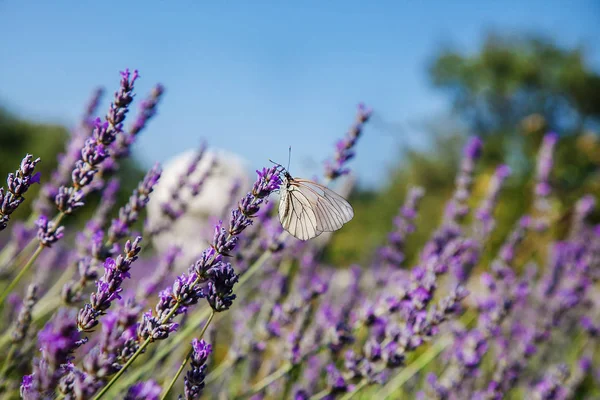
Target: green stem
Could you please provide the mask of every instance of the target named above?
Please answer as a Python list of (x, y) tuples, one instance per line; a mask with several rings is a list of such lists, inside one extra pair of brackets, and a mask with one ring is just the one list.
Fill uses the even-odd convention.
[(133, 362), (145, 349), (148, 346), (152, 339), (150, 336), (138, 349), (126, 363), (109, 382), (94, 398), (94, 400), (100, 399), (111, 387), (119, 378), (124, 372)]
[(438, 340), (426, 351), (415, 360), (408, 365), (375, 394), (375, 398), (384, 399), (388, 397), (397, 390), (405, 383), (439, 355), (442, 351), (452, 343), (451, 339), (447, 337)]
[(281, 378), (293, 368), (293, 364), (287, 362), (278, 369), (255, 384), (250, 388), (250, 390), (242, 394), (241, 397), (247, 397), (255, 394), (261, 391), (272, 383)]
[(205, 380), (206, 385), (207, 384), (211, 383), (221, 376), (222, 374), (234, 364), (234, 360), (232, 358), (228, 358), (228, 359), (220, 363), (212, 372), (208, 374)]
[(368, 381), (364, 379), (357, 385), (356, 385), (352, 391), (348, 392), (341, 397), (340, 400), (348, 400), (355, 396), (358, 392), (368, 385)]
[[(32, 255), (29, 260), (18, 274), (4, 291), (0, 297), (0, 307), (3, 303), (10, 292), (11, 292), (21, 279), (34, 263), (43, 250), (45, 246), (40, 243), (35, 251)], [(60, 212), (53, 220), (54, 227), (51, 232), (57, 229), (60, 223), (65, 216), (64, 212)]]
[(22, 278), (28, 271), (34, 263), (43, 250), (44, 246), (40, 244), (36, 250), (32, 255), (29, 260), (21, 270), (19, 273), (4, 290), (0, 298), (0, 305), (1, 307), (7, 297), (10, 293), (17, 285)]
[(10, 364), (14, 355), (15, 350), (15, 346), (11, 344), (8, 354), (5, 359), (4, 362), (2, 369), (0, 373), (0, 377), (6, 377), (6, 373), (10, 366)]
[(330, 394), (330, 389), (325, 389), (321, 391), (310, 397), (309, 400), (320, 400)]
[[(17, 248), (16, 243), (13, 239), (0, 251), (0, 270), (8, 267), (8, 263), (15, 258), (20, 256), (25, 253), (32, 251), (34, 246), (36, 242), (36, 238), (34, 236), (27, 244), (23, 249), (16, 253)], [(36, 216), (32, 214), (26, 222), (26, 227), (31, 227), (36, 219)]]
[[(178, 370), (163, 394), (161, 397), (161, 400), (165, 400), (167, 396), (177, 380), (183, 370), (189, 359), (193, 353), (193, 348), (191, 348), (182, 362)], [(202, 339), (215, 314), (214, 310), (212, 310), (208, 319), (206, 323), (202, 329), (199, 335), (199, 339)]]

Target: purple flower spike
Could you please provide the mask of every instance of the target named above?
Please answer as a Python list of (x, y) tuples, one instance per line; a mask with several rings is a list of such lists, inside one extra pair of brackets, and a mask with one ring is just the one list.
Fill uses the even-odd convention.
[(480, 226), (478, 226), (478, 238), (480, 242), (484, 242), (493, 230), (495, 225), (493, 214), (494, 209), (497, 203), (499, 194), (504, 184), (505, 179), (510, 175), (510, 168), (505, 165), (501, 165), (496, 170), (489, 184), (487, 192), (479, 207), (475, 212), (475, 214), (479, 222)]
[(10, 216), (25, 200), (24, 195), (33, 183), (40, 183), (40, 172), (34, 173), (35, 165), (40, 162), (40, 157), (34, 160), (32, 155), (27, 154), (20, 163), (20, 168), (13, 173), (9, 173), (7, 180), (7, 186), (6, 193), (4, 188), (0, 187), (0, 232), (7, 227)]
[(550, 182), (550, 176), (553, 165), (554, 148), (558, 140), (558, 135), (552, 132), (545, 135), (540, 148), (538, 155), (536, 174), (536, 179), (534, 207), (539, 215), (535, 222), (536, 222), (535, 228), (540, 231), (546, 230), (548, 222), (547, 214), (550, 208), (548, 200), (552, 190)]
[(95, 175), (100, 169), (102, 164), (111, 156), (110, 147), (115, 141), (118, 135), (123, 134), (122, 125), (130, 104), (133, 100), (133, 89), (134, 83), (138, 76), (136, 70), (132, 76), (127, 69), (121, 76), (120, 89), (116, 92), (106, 117), (106, 121), (102, 122), (99, 118), (94, 121), (92, 134), (85, 141), (79, 157), (71, 174), (72, 186), (61, 185), (55, 198), (55, 202), (59, 211), (69, 215), (82, 206), (86, 190), (90, 188)]
[(456, 189), (452, 198), (446, 207), (444, 219), (450, 223), (454, 223), (463, 219), (469, 213), (469, 208), (466, 203), (470, 196), (475, 164), (481, 155), (482, 149), (482, 142), (480, 138), (476, 137), (472, 137), (465, 146), (463, 152), (464, 156), (461, 165), (460, 172), (456, 180)]
[[(405, 203), (401, 208), (399, 213), (393, 221), (394, 227), (393, 231), (388, 236), (388, 244), (379, 250), (379, 256), (382, 262), (389, 266), (392, 266), (397, 268), (402, 266), (403, 261), (405, 260), (404, 249), (405, 242), (408, 237), (415, 229), (414, 221), (417, 215), (419, 203), (424, 194), (424, 188), (416, 187), (410, 189), (406, 198)], [(381, 273), (387, 276), (390, 271), (384, 270)]]
[(64, 366), (72, 359), (71, 354), (81, 343), (74, 313), (70, 310), (60, 309), (54, 318), (42, 329), (38, 335), (38, 344), (41, 354), (40, 358), (34, 360), (33, 373), (27, 377), (24, 377), (20, 392), (27, 394), (27, 398), (43, 398), (51, 394), (53, 395), (58, 382), (68, 371)]
[(32, 314), (31, 314), (33, 307), (36, 303), (38, 298), (37, 294), (38, 286), (34, 284), (30, 284), (27, 289), (27, 293), (20, 311), (19, 312), (16, 323), (11, 335), (11, 339), (12, 343), (17, 344), (24, 340), (32, 320)]
[(35, 223), (38, 228), (37, 236), (40, 243), (41, 244), (46, 247), (50, 247), (64, 236), (64, 227), (62, 226), (56, 227), (54, 221), (49, 221), (47, 217), (42, 214)]
[(130, 387), (125, 396), (123, 400), (159, 400), (162, 389), (160, 385), (153, 380), (149, 380), (144, 382), (140, 382)]
[(355, 123), (351, 127), (344, 138), (340, 140), (336, 143), (336, 151), (333, 160), (325, 162), (325, 177), (332, 180), (348, 173), (349, 171), (346, 167), (347, 162), (354, 157), (353, 149), (362, 133), (364, 124), (368, 121), (372, 114), (372, 110), (366, 107), (362, 103), (358, 105)]
[[(278, 189), (281, 183), (278, 171), (276, 167), (257, 171), (258, 177), (251, 191), (239, 202), (237, 210), (233, 210), (230, 218), (229, 229), (226, 230), (221, 222), (215, 227), (215, 233), (213, 243), (189, 269), (189, 274), (180, 276), (175, 284), (173, 293), (170, 289), (161, 292), (160, 299), (155, 308), (156, 316), (151, 313), (145, 313), (138, 329), (138, 336), (143, 340), (150, 338), (154, 340), (161, 340), (167, 338), (170, 332), (176, 329), (176, 324), (172, 324), (173, 317), (184, 312), (185, 308), (182, 303), (184, 297), (174, 294), (180, 288), (191, 288), (184, 292), (195, 300), (204, 295), (213, 310), (218, 312), (226, 310), (230, 307), (236, 297), (233, 293), (233, 286), (237, 282), (238, 277), (231, 265), (222, 260), (237, 246), (238, 237), (251, 223), (253, 218), (258, 212), (265, 199), (273, 191)], [(206, 285), (206, 294), (195, 289), (197, 285)], [(192, 283), (189, 276), (193, 274), (195, 278)]]
[(192, 356), (190, 362), (190, 367), (184, 379), (184, 392), (186, 400), (193, 400), (199, 398), (205, 385), (204, 381), (206, 373), (206, 363), (212, 351), (212, 346), (203, 340), (193, 339), (192, 344)]
[(85, 305), (79, 312), (77, 318), (77, 323), (79, 330), (86, 332), (91, 331), (99, 323), (98, 318), (105, 313), (114, 301), (121, 298), (122, 284), (125, 279), (130, 277), (129, 272), (132, 263), (136, 261), (141, 250), (140, 244), (142, 237), (137, 237), (134, 242), (127, 241), (124, 247), (124, 255), (119, 255), (116, 259), (108, 258), (104, 264), (104, 274), (96, 283), (97, 287), (95, 292), (90, 295), (90, 302)]
[(210, 269), (207, 273), (210, 280), (208, 283), (207, 292), (207, 299), (211, 307), (218, 312), (224, 311), (230, 308), (236, 296), (233, 292), (233, 285), (238, 282), (238, 277), (229, 263), (223, 263), (221, 262)]
[(142, 181), (134, 191), (126, 205), (120, 209), (118, 218), (113, 220), (108, 233), (108, 239), (110, 243), (115, 243), (129, 234), (130, 227), (138, 220), (140, 213), (146, 206), (150, 199), (150, 195), (153, 191), (155, 186), (160, 178), (162, 170), (157, 163), (146, 175)]
[[(116, 160), (129, 156), (132, 144), (134, 143), (137, 136), (146, 126), (149, 120), (153, 118), (156, 114), (156, 109), (164, 92), (164, 87), (158, 83), (152, 90), (149, 96), (140, 103), (138, 114), (129, 131), (118, 136), (111, 148), (113, 158)], [(105, 166), (109, 169), (111, 169), (115, 167)]]

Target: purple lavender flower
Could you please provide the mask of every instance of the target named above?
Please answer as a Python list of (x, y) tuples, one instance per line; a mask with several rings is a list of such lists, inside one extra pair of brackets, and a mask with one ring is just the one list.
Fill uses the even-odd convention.
[(42, 214), (35, 223), (38, 228), (37, 236), (40, 244), (46, 247), (50, 247), (64, 236), (64, 227), (62, 226), (56, 227), (56, 223), (53, 221), (49, 221), (47, 217)]
[(149, 120), (155, 116), (157, 106), (164, 92), (164, 88), (161, 84), (157, 84), (151, 91), (150, 95), (140, 103), (138, 114), (128, 133), (124, 133), (118, 136), (115, 142), (111, 147), (112, 152), (114, 159), (120, 159), (129, 155), (131, 146), (134, 142), (137, 136), (145, 127)]
[(85, 194), (84, 189), (90, 185), (101, 164), (110, 157), (110, 147), (115, 141), (118, 135), (122, 133), (122, 124), (128, 111), (128, 107), (133, 100), (133, 89), (135, 81), (138, 77), (138, 73), (134, 70), (133, 77), (127, 69), (121, 76), (120, 88), (116, 93), (104, 123), (98, 118), (94, 123), (94, 128), (91, 136), (85, 142), (81, 152), (81, 157), (76, 163), (71, 175), (72, 186), (68, 187), (64, 185), (60, 187), (55, 198), (55, 202), (59, 210), (65, 214), (70, 214), (82, 206)]
[(535, 228), (538, 230), (545, 230), (549, 222), (547, 219), (547, 214), (550, 208), (548, 198), (551, 194), (550, 175), (553, 165), (553, 158), (554, 148), (558, 140), (558, 134), (551, 132), (544, 136), (538, 155), (538, 159), (536, 171), (536, 177), (535, 196), (534, 206), (537, 212)]
[(71, 359), (71, 352), (81, 344), (80, 339), (80, 335), (77, 329), (75, 313), (64, 309), (60, 309), (57, 314), (44, 328), (38, 335), (38, 343), (41, 353), (40, 358), (34, 360), (33, 367), (33, 372), (30, 376), (23, 379), (23, 383), (21, 387), (21, 392), (26, 394), (28, 398), (38, 398), (54, 392), (60, 378), (68, 372), (68, 368), (67, 364)]
[(405, 242), (409, 234), (415, 231), (414, 219), (417, 215), (419, 203), (424, 194), (423, 188), (418, 187), (410, 189), (405, 202), (400, 211), (393, 221), (394, 227), (393, 231), (388, 234), (388, 244), (379, 250), (379, 256), (384, 263), (391, 266), (400, 267), (405, 259), (404, 250)]
[(489, 184), (487, 192), (479, 207), (475, 212), (475, 214), (480, 224), (478, 231), (480, 241), (483, 242), (493, 230), (495, 224), (493, 216), (493, 212), (498, 200), (498, 196), (506, 178), (510, 175), (510, 168), (505, 165), (501, 165), (496, 170)]
[(122, 290), (121, 286), (124, 279), (129, 277), (129, 271), (132, 263), (136, 261), (141, 250), (139, 244), (142, 238), (138, 236), (133, 242), (127, 241), (124, 247), (124, 252), (125, 256), (119, 255), (116, 259), (108, 258), (104, 265), (105, 271), (103, 276), (97, 282), (97, 287), (96, 292), (91, 294), (89, 302), (79, 312), (77, 318), (77, 326), (82, 331), (89, 332), (97, 325), (99, 316), (103, 315), (110, 306), (113, 301), (120, 298), (119, 294)]
[(566, 391), (563, 386), (570, 374), (566, 365), (562, 364), (553, 368), (545, 375), (543, 379), (534, 386), (532, 395), (532, 399), (541, 400), (566, 399)]
[(471, 137), (465, 146), (463, 152), (463, 159), (461, 165), (460, 172), (456, 179), (456, 189), (452, 198), (446, 207), (444, 221), (457, 222), (465, 217), (469, 213), (469, 208), (466, 202), (470, 195), (476, 161), (480, 158), (482, 150), (483, 144), (480, 138), (476, 137)]
[(238, 280), (238, 277), (229, 263), (219, 262), (210, 268), (206, 273), (209, 279), (206, 298), (211, 307), (217, 312), (225, 311), (230, 308), (236, 296), (233, 292), (233, 287)]
[(139, 219), (139, 214), (146, 206), (150, 198), (149, 197), (160, 178), (162, 170), (157, 163), (146, 175), (142, 181), (134, 191), (126, 205), (120, 209), (118, 218), (114, 219), (108, 232), (108, 239), (110, 243), (115, 243), (122, 238), (128, 236), (130, 227)]
[(109, 215), (109, 214), (116, 203), (116, 198), (120, 186), (118, 178), (112, 178), (107, 183), (103, 190), (99, 206), (97, 208), (91, 220), (86, 225), (86, 232), (89, 237), (95, 232), (102, 228), (106, 225)]
[(9, 173), (7, 180), (7, 188), (5, 193), (4, 188), (0, 187), (0, 232), (7, 227), (10, 216), (25, 200), (23, 196), (32, 184), (40, 182), (40, 172), (34, 173), (35, 166), (40, 161), (40, 157), (34, 160), (32, 156), (27, 154), (21, 162), (20, 168), (13, 173)]
[(204, 381), (206, 373), (206, 363), (212, 351), (211, 345), (202, 340), (194, 339), (192, 342), (192, 355), (190, 361), (190, 368), (184, 378), (184, 392), (186, 400), (198, 399), (205, 385)]
[(180, 247), (172, 246), (167, 250), (162, 258), (160, 263), (151, 276), (144, 279), (138, 287), (137, 295), (138, 299), (145, 299), (156, 292), (158, 287), (167, 277), (173, 270), (175, 266), (175, 262), (181, 251)]
[(38, 286), (34, 284), (30, 284), (27, 289), (27, 293), (23, 301), (22, 307), (18, 315), (16, 325), (11, 334), (11, 340), (13, 344), (21, 343), (25, 338), (32, 319), (32, 310), (38, 299), (37, 292)]
[(354, 157), (354, 153), (353, 149), (357, 142), (362, 132), (364, 123), (368, 121), (372, 113), (371, 109), (366, 108), (363, 104), (359, 104), (357, 109), (356, 120), (347, 133), (345, 137), (336, 143), (336, 150), (333, 161), (327, 161), (325, 164), (325, 177), (332, 180), (340, 176), (347, 174), (350, 171), (345, 167), (346, 163)]
[(83, 115), (77, 127), (72, 131), (71, 136), (66, 146), (65, 153), (58, 155), (58, 162), (56, 170), (52, 172), (50, 182), (42, 186), (42, 194), (35, 200), (34, 209), (37, 214), (44, 214), (49, 215), (52, 211), (52, 207), (55, 197), (58, 193), (60, 186), (68, 185), (74, 165), (81, 155), (81, 150), (84, 145), (85, 140), (91, 135), (93, 127), (94, 115), (97, 109), (104, 91), (102, 88), (97, 88), (93, 93), (86, 107)]
[[(247, 227), (251, 225), (251, 218), (257, 214), (266, 197), (273, 191), (279, 188), (281, 181), (276, 167), (257, 171), (258, 177), (251, 190), (240, 202), (237, 210), (233, 210), (230, 219), (229, 229), (225, 231), (220, 224), (216, 226), (214, 241), (210, 248), (205, 250), (188, 272), (177, 279), (172, 291), (168, 289), (160, 293), (160, 300), (155, 308), (156, 316), (150, 311), (144, 314), (142, 320), (137, 329), (138, 337), (142, 340), (163, 340), (172, 332), (176, 330), (178, 325), (172, 322), (173, 317), (186, 311), (185, 307), (181, 307), (184, 298), (191, 303), (198, 300), (204, 293), (196, 288), (207, 282), (207, 299), (215, 311), (221, 311), (230, 307), (235, 296), (231, 293), (237, 278), (230, 264), (223, 262), (225, 255), (221, 253), (233, 251), (237, 243), (237, 236)], [(175, 285), (179, 288), (186, 288), (185, 292), (175, 296)], [(195, 279), (191, 282), (189, 276), (195, 274)], [(185, 282), (184, 286), (178, 283)]]
[(161, 386), (153, 380), (147, 380), (149, 381), (140, 382), (130, 387), (125, 395), (124, 400), (157, 400), (160, 398), (161, 390)]
[(349, 385), (344, 378), (338, 369), (333, 364), (329, 364), (326, 369), (327, 373), (327, 379), (328, 385), (330, 389), (330, 393), (333, 394), (343, 393), (349, 390)]

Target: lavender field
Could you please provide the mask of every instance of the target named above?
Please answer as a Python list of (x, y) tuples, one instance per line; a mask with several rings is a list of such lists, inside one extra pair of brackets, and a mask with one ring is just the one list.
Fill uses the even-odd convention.
[(565, 7), (562, 2), (443, 3), (426, 6), (377, 2), (256, 2), (225, 5), (199, 2), (61, 2), (26, 6), (18, 2), (0, 2), (0, 52), (0, 307), (0, 399), (54, 399), (375, 400), (535, 400), (600, 399), (600, 62), (598, 4), (584, 0)]
[[(409, 264), (405, 246), (424, 216), (420, 204), (429, 194), (421, 187), (411, 187), (404, 199), (394, 199), (398, 210), (387, 238), (367, 262), (353, 265), (330, 265), (323, 256), (331, 236), (301, 241), (284, 232), (276, 212), (278, 190), (284, 190), (278, 169), (267, 162), (257, 168), (255, 180), (245, 195), (231, 190), (228, 211), (215, 222), (206, 247), (189, 249), (197, 257), (187, 268), (176, 268), (183, 249), (175, 245), (162, 252), (151, 249), (154, 236), (170, 231), (177, 220), (188, 218), (186, 210), (217, 163), (212, 162), (198, 178), (193, 177), (207, 150), (202, 146), (170, 186), (170, 196), (160, 206), (164, 224), (140, 224), (163, 171), (158, 164), (149, 170), (125, 204), (116, 204), (115, 172), (158, 109), (163, 89), (159, 84), (131, 111), (138, 71), (124, 70), (107, 112), (96, 109), (100, 92), (96, 92), (53, 173), (45, 181), (38, 170), (44, 161), (27, 153), (1, 189), (1, 229), (7, 233), (0, 252), (2, 279), (0, 300), (4, 321), (0, 343), (2, 350), (2, 394), (3, 398), (134, 399), (184, 398), (283, 398), (306, 399), (395, 398), (484, 399), (517, 398), (545, 399), (596, 398), (597, 340), (600, 327), (597, 281), (600, 273), (600, 226), (591, 221), (597, 204), (594, 195), (584, 195), (565, 207), (568, 227), (562, 237), (556, 237), (555, 225), (566, 218), (555, 213), (553, 183), (554, 154), (562, 144), (557, 133), (545, 133), (536, 156), (532, 199), (493, 253), (489, 242), (496, 229), (498, 200), (512, 169), (498, 164), (486, 185), (484, 193), (474, 196), (473, 189), (485, 142), (476, 136), (466, 139), (451, 197), (446, 200), (438, 226), (416, 250)], [(328, 185), (345, 179), (352, 167), (354, 149), (371, 117), (372, 109), (359, 104), (353, 124), (335, 146), (319, 180)], [(63, 225), (80, 211), (94, 191), (103, 195), (82, 231), (76, 233)], [(27, 221), (13, 221), (11, 214), (26, 202), (33, 204)], [(37, 200), (27, 196), (30, 186), (42, 186)]]

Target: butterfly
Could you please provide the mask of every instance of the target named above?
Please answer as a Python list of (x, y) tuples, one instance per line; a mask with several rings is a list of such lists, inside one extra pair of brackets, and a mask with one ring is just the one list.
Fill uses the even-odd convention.
[(300, 178), (293, 178), (289, 172), (280, 164), (275, 163), (278, 167), (283, 179), (280, 191), (279, 212), (279, 218), (283, 228), (294, 237), (304, 241), (318, 236), (324, 232), (332, 232), (339, 229), (353, 218), (354, 211), (351, 205), (341, 196), (325, 186), (309, 180)]

